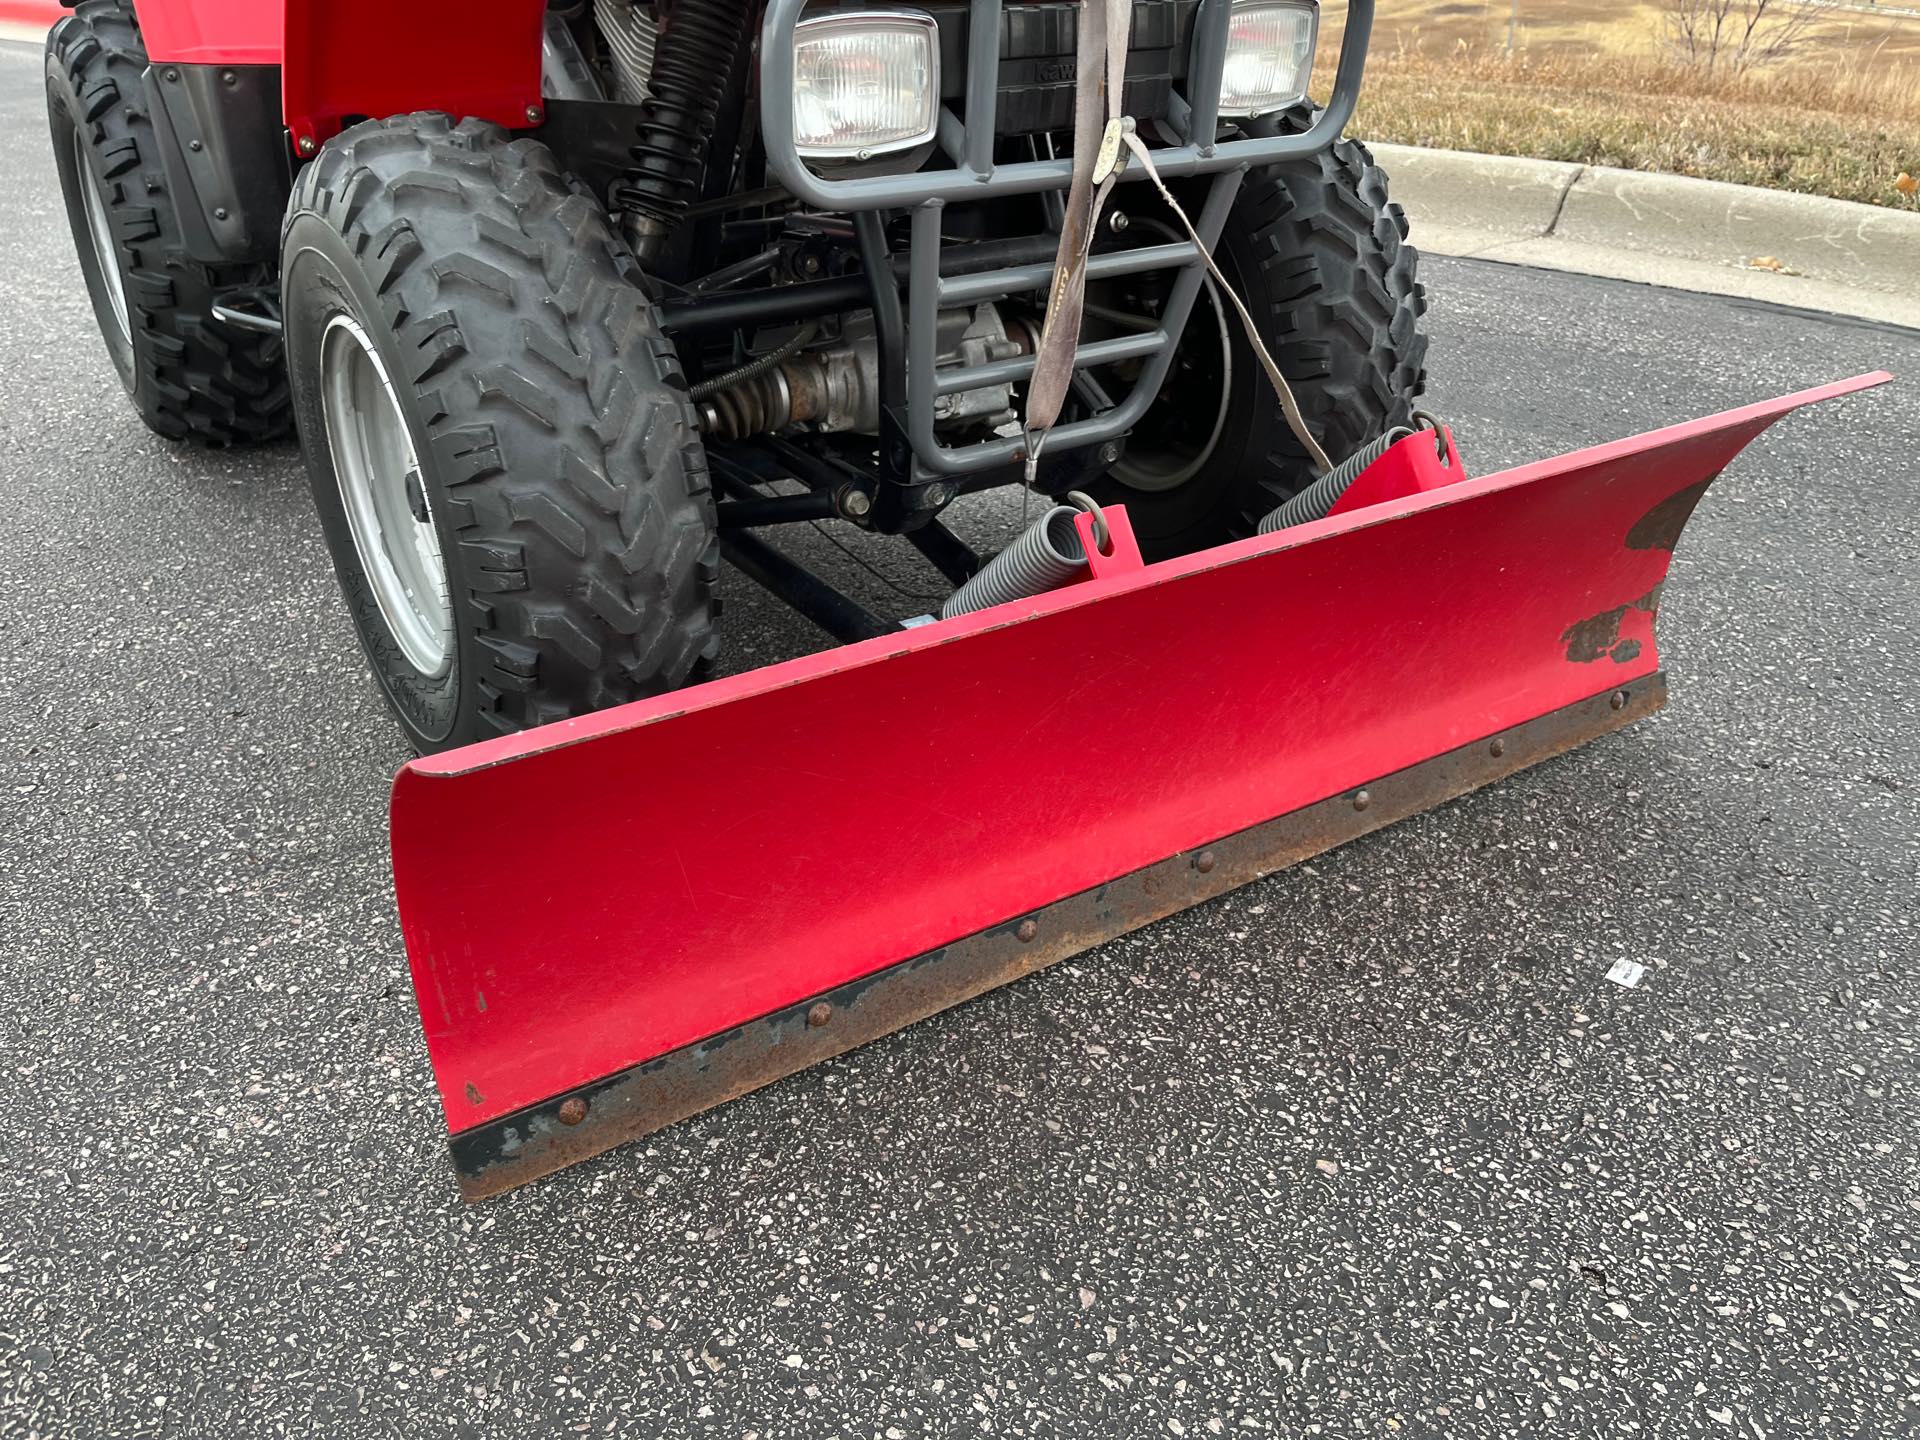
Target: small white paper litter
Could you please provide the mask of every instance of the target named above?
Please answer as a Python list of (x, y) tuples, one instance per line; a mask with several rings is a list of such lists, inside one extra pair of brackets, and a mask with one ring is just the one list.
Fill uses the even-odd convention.
[(1638, 988), (1645, 973), (1645, 967), (1640, 963), (1627, 959), (1621, 959), (1614, 962), (1606, 974), (1607, 979), (1626, 988)]

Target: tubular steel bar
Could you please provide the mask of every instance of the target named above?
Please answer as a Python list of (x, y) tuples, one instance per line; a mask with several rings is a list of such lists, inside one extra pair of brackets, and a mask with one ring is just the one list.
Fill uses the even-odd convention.
[(956, 587), (963, 584), (979, 572), (983, 564), (981, 557), (969, 546), (936, 518), (919, 527), (905, 532), (908, 541)]
[[(1045, 288), (1052, 280), (1053, 267), (1050, 259), (1041, 262), (982, 273), (948, 277), (944, 271), (939, 293), (943, 303), (950, 305), (970, 304)], [(1182, 242), (1094, 254), (1088, 261), (1087, 274), (1090, 282), (1194, 263), (1198, 254), (1190, 242)]]
[[(943, 369), (936, 374), (935, 392), (940, 395), (960, 392), (980, 386), (1026, 380), (1035, 367), (1035, 356), (1028, 354), (964, 369)], [(1079, 368), (1115, 363), (1123, 360), (1155, 355), (1168, 345), (1168, 335), (1162, 328), (1085, 344), (1075, 348), (1074, 364)]]
[(1001, 0), (978, 0), (971, 6), (962, 168), (988, 181), (992, 178), (997, 108), (998, 68), (1001, 26)]
[[(1183, 99), (1189, 108), (1183, 128), (1186, 139), (1202, 158), (1212, 158), (1217, 152), (1218, 101), (1224, 73), (1231, 0), (1208, 0), (1195, 24)], [(1361, 64), (1370, 33), (1372, 0), (1363, 0), (1367, 13), (1357, 16), (1358, 6), (1350, 6), (1334, 97), (1328, 111), (1341, 102), (1340, 85), (1345, 76), (1350, 40), (1356, 35), (1355, 26), (1358, 22), (1358, 57), (1354, 70), (1354, 95), (1345, 97), (1347, 109), (1322, 143), (1331, 144), (1345, 124), (1357, 95)]]
[(463, 1198), (486, 1199), (727, 1101), (1119, 936), (1527, 768), (1657, 711), (1666, 701), (1664, 675), (1659, 671), (1271, 820), (1170, 857), (892, 966), (452, 1137), (449, 1142)]
[(871, 284), (880, 394), (882, 408), (896, 408), (906, 403), (905, 336), (898, 287), (893, 275), (883, 216), (877, 211), (861, 211), (853, 217), (863, 268)]
[[(920, 467), (944, 476), (968, 475), (1013, 463), (1024, 455), (1025, 437), (1013, 436), (956, 448), (943, 447), (935, 433), (934, 402), (943, 385), (956, 390), (1030, 374), (1031, 357), (945, 372), (936, 371), (937, 317), (943, 295), (939, 267), (942, 202), (932, 202), (913, 211), (908, 314), (908, 435)], [(1127, 355), (1146, 355), (1147, 362), (1126, 399), (1109, 411), (1063, 424), (1051, 432), (1046, 445), (1056, 450), (1096, 444), (1119, 437), (1137, 423), (1160, 390), (1205, 272), (1195, 258), (1179, 269), (1156, 331), (1079, 348), (1075, 364), (1084, 364), (1089, 351), (1101, 362)], [(1237, 167), (1216, 174), (1195, 227), (1210, 251), (1217, 243), (1245, 172)]]
[(816, 490), (800, 494), (763, 496), (721, 502), (716, 506), (717, 523), (721, 529), (738, 529), (836, 518), (838, 513), (831, 495)]
[[(744, 291), (668, 297), (660, 303), (662, 331), (673, 335), (732, 329), (836, 314), (871, 304), (870, 280), (863, 274)], [(1058, 241), (1054, 235), (1041, 235), (971, 243), (947, 249), (942, 257), (942, 277), (957, 278), (994, 270), (978, 298), (989, 298), (1043, 286), (1050, 278), (1050, 261)], [(1100, 268), (1100, 263), (1149, 251), (1125, 251), (1095, 257), (1093, 276), (1132, 273), (1126, 269)], [(1182, 253), (1157, 260), (1154, 265), (1174, 263), (1191, 255), (1191, 245), (1152, 247), (1155, 255), (1176, 249)], [(892, 256), (887, 263), (897, 278), (904, 281), (909, 273), (906, 256)], [(1030, 284), (1025, 278), (1037, 265), (1041, 279)], [(1002, 276), (1019, 276), (1011, 282)]]
[(798, 613), (841, 642), (850, 643), (898, 632), (899, 626), (873, 614), (749, 531), (728, 528), (719, 534), (721, 555), (744, 574), (792, 606)]

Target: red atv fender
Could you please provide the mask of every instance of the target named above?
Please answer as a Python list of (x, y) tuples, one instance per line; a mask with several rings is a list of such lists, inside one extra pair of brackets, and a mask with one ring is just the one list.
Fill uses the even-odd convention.
[(538, 123), (542, 116), (540, 76), (543, 0), (292, 0), (139, 0), (137, 11), (150, 61), (195, 65), (282, 65), (283, 117), (298, 153), (311, 154), (351, 118), (381, 117), (426, 109), (478, 117), (515, 129)]

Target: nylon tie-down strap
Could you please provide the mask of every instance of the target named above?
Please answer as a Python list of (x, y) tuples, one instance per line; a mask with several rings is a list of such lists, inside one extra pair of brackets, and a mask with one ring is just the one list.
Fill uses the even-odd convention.
[(1072, 175), (1048, 301), (1027, 397), (1025, 478), (1032, 486), (1046, 435), (1057, 422), (1071, 381), (1083, 318), (1087, 264), (1091, 245), (1104, 205), (1130, 152), (1139, 162), (1185, 230), (1213, 280), (1232, 303), (1252, 347), (1276, 393), (1289, 427), (1306, 451), (1318, 475), (1333, 469), (1332, 462), (1308, 429), (1290, 387), (1259, 334), (1253, 318), (1221, 270), (1186, 213), (1164, 183), (1132, 118), (1123, 114), (1126, 56), (1133, 0), (1082, 0), (1079, 16)]
[[(1076, 91), (1072, 173), (1048, 303), (1028, 392), (1026, 478), (1032, 484), (1045, 435), (1057, 421), (1071, 380), (1083, 313), (1086, 265), (1094, 231), (1117, 176), (1117, 140), (1110, 154), (1103, 144), (1103, 131), (1112, 132), (1122, 118), (1127, 47), (1132, 0), (1082, 0), (1078, 16)], [(1105, 172), (1096, 179), (1096, 170), (1103, 159)]]

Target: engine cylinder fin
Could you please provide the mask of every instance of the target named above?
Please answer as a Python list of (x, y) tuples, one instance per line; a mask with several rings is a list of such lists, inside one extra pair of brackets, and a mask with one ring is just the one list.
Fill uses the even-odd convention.
[(648, 7), (633, 0), (595, 0), (594, 14), (602, 37), (612, 58), (616, 81), (616, 99), (626, 104), (640, 104), (649, 98), (657, 38), (657, 28)]

